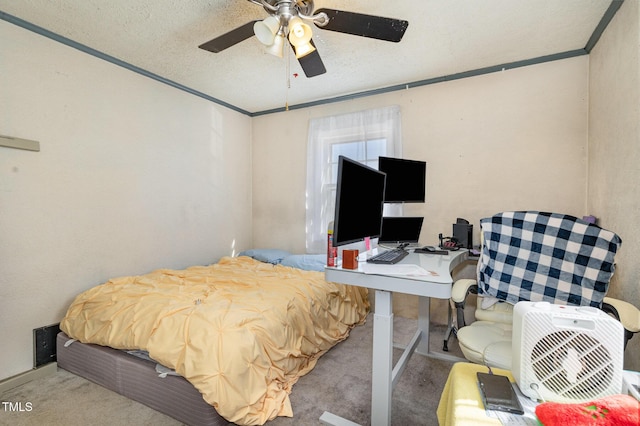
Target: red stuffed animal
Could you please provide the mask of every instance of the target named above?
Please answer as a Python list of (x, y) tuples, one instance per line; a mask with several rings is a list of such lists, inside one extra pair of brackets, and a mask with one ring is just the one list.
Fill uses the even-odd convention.
[(628, 395), (613, 395), (584, 403), (563, 403), (547, 402), (539, 404), (535, 411), (539, 421), (544, 426), (576, 426), (580, 425), (609, 426), (640, 426), (640, 402)]

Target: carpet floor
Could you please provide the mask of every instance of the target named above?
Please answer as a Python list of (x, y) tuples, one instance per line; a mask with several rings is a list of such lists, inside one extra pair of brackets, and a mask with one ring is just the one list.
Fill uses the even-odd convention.
[[(132, 425), (177, 426), (179, 422), (163, 414), (59, 368), (56, 373), (7, 391), (1, 397), (2, 402), (21, 403), (22, 411), (0, 409), (0, 424), (16, 426), (49, 425), (108, 425), (125, 424)], [(325, 410), (362, 425), (370, 424), (371, 395), (372, 319), (370, 315), (365, 325), (354, 328), (349, 338), (336, 346), (321, 358), (314, 369), (297, 382), (290, 397), (294, 413), (294, 418), (278, 418), (267, 423), (268, 426), (285, 426), (318, 425), (320, 417)], [(406, 368), (393, 393), (392, 424), (400, 426), (411, 425), (437, 425), (436, 410), (443, 387), (453, 362), (430, 358), (415, 354), (409, 361)], [(396, 317), (394, 321), (394, 341), (406, 345), (416, 330), (416, 320)], [(433, 326), (431, 333), (431, 350), (441, 352), (444, 326)], [(462, 357), (456, 339), (451, 338), (448, 354)], [(394, 349), (394, 358), (399, 358), (402, 350)]]

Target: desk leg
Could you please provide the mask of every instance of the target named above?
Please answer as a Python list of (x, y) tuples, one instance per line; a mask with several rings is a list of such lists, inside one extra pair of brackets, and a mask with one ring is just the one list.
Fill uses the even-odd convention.
[(393, 326), (392, 293), (387, 291), (380, 290), (376, 290), (375, 301), (375, 308), (373, 330), (372, 382), (372, 401), (371, 426), (386, 425), (391, 425), (392, 390), (393, 391), (392, 378)]
[(432, 352), (429, 347), (430, 329), (430, 298), (420, 296), (419, 301), (418, 328), (422, 333), (422, 337), (416, 350), (420, 354), (433, 358), (454, 362), (466, 361), (465, 359), (457, 356), (440, 352)]
[(422, 332), (422, 338), (416, 350), (419, 353), (423, 355), (430, 355), (431, 353), (429, 348), (430, 328), (430, 298), (421, 296), (420, 295), (419, 300), (418, 329)]

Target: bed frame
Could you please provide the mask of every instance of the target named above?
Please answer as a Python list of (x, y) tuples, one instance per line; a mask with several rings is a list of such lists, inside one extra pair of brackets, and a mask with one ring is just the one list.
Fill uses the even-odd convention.
[(71, 339), (63, 332), (57, 335), (57, 362), (59, 367), (165, 414), (187, 425), (199, 425), (220, 426), (230, 424), (220, 416), (212, 406), (205, 402), (201, 394), (192, 384), (182, 377), (171, 375), (161, 378), (155, 369), (155, 363), (112, 348), (91, 344), (85, 344), (75, 341), (65, 348), (65, 343)]

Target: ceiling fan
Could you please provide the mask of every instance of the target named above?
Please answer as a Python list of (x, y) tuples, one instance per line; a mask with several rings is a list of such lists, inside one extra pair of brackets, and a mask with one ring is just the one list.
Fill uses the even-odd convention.
[(408, 26), (408, 21), (325, 8), (314, 10), (314, 0), (247, 0), (265, 9), (269, 16), (263, 20), (254, 20), (200, 45), (199, 48), (216, 53), (220, 52), (255, 35), (267, 48), (267, 52), (282, 57), (286, 38), (287, 38), (306, 76), (310, 78), (325, 73), (326, 69), (312, 39), (312, 28), (304, 21), (312, 21), (317, 28), (398, 43), (402, 38)]

